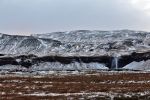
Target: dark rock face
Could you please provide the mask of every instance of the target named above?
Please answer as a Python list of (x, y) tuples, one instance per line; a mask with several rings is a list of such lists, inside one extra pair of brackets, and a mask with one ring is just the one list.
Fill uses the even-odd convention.
[(1, 58), (0, 59), (0, 66), (3, 65), (11, 64), (12, 65), (19, 65), (19, 63), (14, 59), (16, 58), (8, 57), (3, 57)]
[[(73, 62), (86, 63), (90, 63), (95, 62), (102, 63), (109, 67), (110, 65), (111, 67), (111, 61), (112, 57), (107, 56), (95, 57), (68, 57), (54, 56), (50, 56), (38, 57), (34, 55), (20, 55), (22, 56), (13, 57), (15, 58), (9, 57), (4, 57), (0, 58), (0, 65), (5, 65), (9, 64), (14, 65), (19, 65), (23, 66), (27, 68), (31, 67), (32, 65), (44, 62), (59, 62), (63, 64), (69, 64)], [(19, 59), (19, 61), (16, 60)]]
[(138, 62), (143, 61), (149, 60), (150, 58), (150, 52), (138, 53), (135, 52), (130, 55), (127, 55), (121, 56), (118, 62), (119, 66), (120, 68), (121, 66), (121, 68), (130, 63), (134, 61)]
[(69, 64), (73, 62), (79, 62), (80, 63), (81, 62), (86, 63), (90, 63), (94, 62), (103, 63), (108, 66), (110, 66), (111, 61), (112, 57), (106, 56), (92, 57), (82, 57), (84, 56), (78, 57), (73, 56), (75, 57), (68, 57), (54, 56), (43, 56), (45, 57), (40, 57), (34, 58), (31, 60), (35, 63), (46, 62), (59, 62), (63, 64)]
[[(74, 56), (72, 57), (53, 56), (47, 56), (39, 57), (35, 55), (19, 55), (21, 56), (11, 57), (1, 57), (0, 60), (0, 65), (8, 65), (6, 64), (15, 65), (20, 65), (27, 68), (32, 67), (32, 65), (37, 64), (44, 62), (59, 62), (63, 64), (70, 64), (74, 62), (85, 63), (91, 63), (95, 62), (98, 63), (105, 64), (106, 67), (111, 68), (112, 68), (113, 57), (109, 56), (103, 56), (93, 57), (95, 56), (87, 57), (83, 56), (77, 57)], [(147, 52), (143, 53), (133, 53), (130, 55), (126, 55), (119, 57), (118, 62), (118, 67), (121, 68), (130, 63), (134, 61), (138, 61), (137, 62), (150, 59), (150, 52)], [(16, 60), (19, 59), (19, 61)]]

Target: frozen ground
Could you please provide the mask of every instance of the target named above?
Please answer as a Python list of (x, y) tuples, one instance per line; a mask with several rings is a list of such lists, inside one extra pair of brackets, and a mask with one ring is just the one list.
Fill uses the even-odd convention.
[(39, 75), (31, 74), (24, 74), (11, 73), (3, 75), (0, 76), (0, 99), (10, 99), (21, 100), (30, 99), (34, 100), (34, 99), (38, 100), (53, 99), (55, 100), (60, 99), (67, 99), (71, 100), (78, 99), (106, 100), (131, 100), (129, 99), (136, 100), (149, 100), (150, 98), (150, 73), (148, 72), (128, 72), (124, 71), (120, 72), (113, 71), (107, 72), (109, 71), (102, 71), (100, 72), (50, 72), (50, 74), (43, 74)]

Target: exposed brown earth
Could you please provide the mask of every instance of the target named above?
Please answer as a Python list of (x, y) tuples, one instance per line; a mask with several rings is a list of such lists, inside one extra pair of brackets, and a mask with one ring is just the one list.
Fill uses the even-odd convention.
[(26, 76), (6, 75), (1, 75), (0, 78), (0, 100), (30, 100), (72, 100), (77, 99), (102, 100), (112, 100), (110, 99), (119, 100), (149, 100), (150, 98), (150, 73), (146, 73), (142, 72), (138, 73), (115, 72), (114, 72), (101, 72), (97, 73), (93, 73), (74, 75), (56, 75), (36, 76)]

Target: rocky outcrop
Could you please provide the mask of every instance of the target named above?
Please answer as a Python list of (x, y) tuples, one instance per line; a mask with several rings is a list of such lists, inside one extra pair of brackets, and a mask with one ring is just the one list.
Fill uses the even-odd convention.
[[(39, 65), (41, 63), (45, 63), (45, 62), (50, 64), (53, 63), (59, 63), (61, 65), (65, 66), (69, 65), (68, 66), (74, 63), (85, 64), (89, 64), (96, 63), (97, 65), (100, 64), (100, 65), (102, 64), (106, 67), (110, 69), (114, 69), (116, 65), (117, 66), (119, 67), (117, 68), (121, 68), (133, 62), (137, 62), (149, 60), (150, 58), (150, 52), (138, 53), (135, 52), (130, 55), (127, 55), (119, 56), (117, 62), (114, 62), (114, 56), (83, 56), (70, 56), (66, 57), (60, 56), (45, 56), (39, 57), (35, 55), (31, 54), (32, 55), (24, 55), (9, 57), (0, 57), (0, 65), (19, 65), (28, 68), (32, 68), (32, 66)], [(117, 65), (115, 64), (113, 63), (117, 63)]]
[(149, 43), (150, 38), (150, 34), (149, 32), (137, 31), (126, 30), (112, 31), (98, 31), (80, 30), (76, 30), (78, 31), (62, 32), (58, 32), (43, 34), (36, 34), (29, 36), (25, 36), (11, 35), (1, 34), (0, 37), (0, 66), (7, 65), (13, 65), (22, 66), (25, 68), (32, 68), (34, 65), (34, 68), (39, 65), (44, 66), (53, 66), (57, 68), (59, 66), (63, 66), (63, 69), (67, 68), (64, 66), (74, 66), (75, 68), (83, 66), (85, 69), (86, 67), (84, 66), (89, 66), (89, 70), (95, 67), (93, 66), (97, 66), (95, 69), (105, 66), (105, 67), (110, 69), (121, 68), (133, 62), (137, 62), (149, 60), (150, 58), (150, 41)]
[(20, 65), (28, 68), (31, 67), (33, 66), (31, 65), (33, 65), (45, 62), (58, 62), (62, 64), (70, 64), (74, 62), (83, 63), (101, 63), (107, 66), (111, 66), (110, 63), (111, 65), (111, 60), (112, 58), (108, 56), (92, 57), (74, 57), (76, 56), (72, 57), (68, 57), (56, 56), (46, 56), (40, 57), (33, 55), (19, 55), (21, 56), (7, 57), (1, 57), (0, 60), (0, 65), (4, 65), (8, 64), (15, 65)]
[(134, 52), (130, 55), (124, 55), (120, 57), (118, 63), (121, 68), (132, 62), (136, 62), (145, 61), (150, 59), (150, 52), (146, 52), (138, 53)]

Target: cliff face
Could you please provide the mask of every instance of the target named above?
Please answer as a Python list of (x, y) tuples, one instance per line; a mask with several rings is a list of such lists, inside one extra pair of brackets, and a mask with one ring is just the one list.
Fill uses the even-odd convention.
[[(137, 31), (126, 30), (114, 31), (98, 31), (80, 30), (76, 30), (78, 31), (64, 32), (58, 32), (43, 34), (34, 34), (30, 36), (22, 36), (12, 35), (0, 34), (0, 66), (8, 65), (21, 66), (25, 67), (26, 68), (32, 68), (37, 70), (40, 66), (47, 66), (46, 69), (49, 70), (57, 69), (64, 70), (78, 70), (85, 69), (89, 70), (96, 69), (94, 70), (101, 69), (106, 69), (121, 68), (133, 62), (139, 62), (144, 60), (145, 61), (150, 59), (150, 52), (149, 54), (150, 46), (150, 34), (149, 32)], [(39, 69), (42, 70), (42, 67)], [(1, 66), (0, 69), (2, 68)]]

